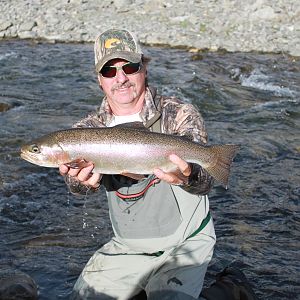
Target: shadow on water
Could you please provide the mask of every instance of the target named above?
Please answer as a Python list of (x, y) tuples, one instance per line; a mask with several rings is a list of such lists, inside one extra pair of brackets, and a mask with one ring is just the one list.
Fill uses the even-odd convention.
[[(297, 256), (299, 249), (299, 225), (300, 221), (298, 203), (300, 194), (299, 177), (300, 170), (299, 155), (300, 147), (299, 128), (300, 62), (284, 55), (236, 54), (205, 53), (198, 56), (178, 50), (154, 48), (146, 48), (147, 55), (152, 57), (149, 73), (149, 81), (158, 87), (160, 92), (176, 95), (185, 101), (195, 103), (204, 116), (211, 143), (239, 143), (242, 147), (234, 162), (229, 189), (216, 185), (209, 197), (218, 239), (213, 259), (209, 268), (206, 285), (212, 281), (214, 274), (234, 260), (240, 260), (245, 267), (245, 273), (254, 284), (257, 294), (263, 299), (296, 299), (299, 294), (299, 260)], [(39, 286), (40, 299), (67, 299), (81, 270), (94, 251), (110, 239), (112, 235), (104, 191), (90, 197), (76, 198), (68, 193), (62, 178), (58, 174), (57, 170), (33, 166), (19, 158), (20, 145), (37, 136), (59, 129), (66, 128), (95, 108), (101, 98), (93, 68), (93, 45), (37, 44), (21, 41), (1, 41), (0, 46), (0, 229), (1, 233), (0, 250), (0, 266), (2, 270), (9, 269), (20, 270), (32, 276)]]

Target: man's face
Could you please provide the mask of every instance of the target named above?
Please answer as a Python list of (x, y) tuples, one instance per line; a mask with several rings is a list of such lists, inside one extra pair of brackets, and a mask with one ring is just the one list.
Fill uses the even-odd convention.
[[(99, 74), (98, 79), (101, 86), (114, 113), (118, 113), (122, 112), (122, 108), (128, 109), (128, 107), (135, 105), (141, 106), (144, 100), (145, 92), (145, 87), (146, 67), (142, 66), (140, 70), (136, 73), (132, 74), (126, 74), (121, 68), (117, 68), (115, 77), (109, 78), (103, 76), (107, 75), (103, 72), (103, 75)], [(104, 72), (104, 68), (111, 66), (119, 67), (123, 66), (129, 62), (122, 59), (113, 59), (106, 64), (102, 69)], [(114, 73), (115, 70), (107, 68)], [(129, 70), (131, 65), (128, 65)], [(126, 72), (126, 66), (125, 69)]]

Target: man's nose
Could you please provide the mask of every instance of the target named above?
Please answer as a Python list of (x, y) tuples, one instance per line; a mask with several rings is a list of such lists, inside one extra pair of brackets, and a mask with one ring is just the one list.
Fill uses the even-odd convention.
[(128, 77), (127, 76), (124, 72), (123, 69), (118, 69), (116, 74), (116, 78), (118, 83), (124, 83), (124, 82), (128, 81)]

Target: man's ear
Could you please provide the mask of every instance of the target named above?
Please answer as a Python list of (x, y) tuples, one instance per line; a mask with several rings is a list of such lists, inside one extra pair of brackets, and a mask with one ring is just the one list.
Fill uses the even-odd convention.
[(101, 83), (101, 79), (99, 74), (97, 78), (98, 78), (98, 80), (99, 86), (102, 91), (103, 89)]

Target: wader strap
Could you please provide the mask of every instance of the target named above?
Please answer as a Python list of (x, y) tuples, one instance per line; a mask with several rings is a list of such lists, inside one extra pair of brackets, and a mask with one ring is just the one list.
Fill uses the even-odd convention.
[(145, 127), (147, 128), (151, 128), (153, 132), (157, 132), (160, 133), (161, 131), (161, 125), (159, 120), (160, 120), (162, 114), (161, 109), (161, 97), (157, 97), (156, 89), (152, 87), (149, 87), (150, 92), (152, 96), (152, 98), (156, 107), (156, 112), (154, 116), (146, 122)]
[(203, 220), (200, 225), (198, 229), (195, 229), (197, 230), (193, 232), (187, 239), (188, 239), (195, 236), (196, 235), (203, 229), (204, 229), (206, 225), (207, 225), (211, 218), (211, 215), (209, 211), (207, 215)]
[[(195, 236), (202, 230), (203, 230), (210, 220), (211, 219), (211, 215), (209, 211), (207, 215), (203, 220), (198, 228), (189, 236), (186, 238), (188, 239)], [(144, 253), (144, 255), (153, 256), (159, 257), (160, 256), (165, 252), (163, 251), (157, 251), (159, 252), (152, 253), (148, 254), (150, 253)]]
[(132, 194), (123, 194), (117, 191), (115, 191), (115, 193), (117, 196), (123, 200), (127, 200), (134, 201), (138, 200), (143, 197), (147, 190), (153, 185), (159, 182), (161, 180), (157, 178), (153, 178), (144, 189), (138, 193)]

